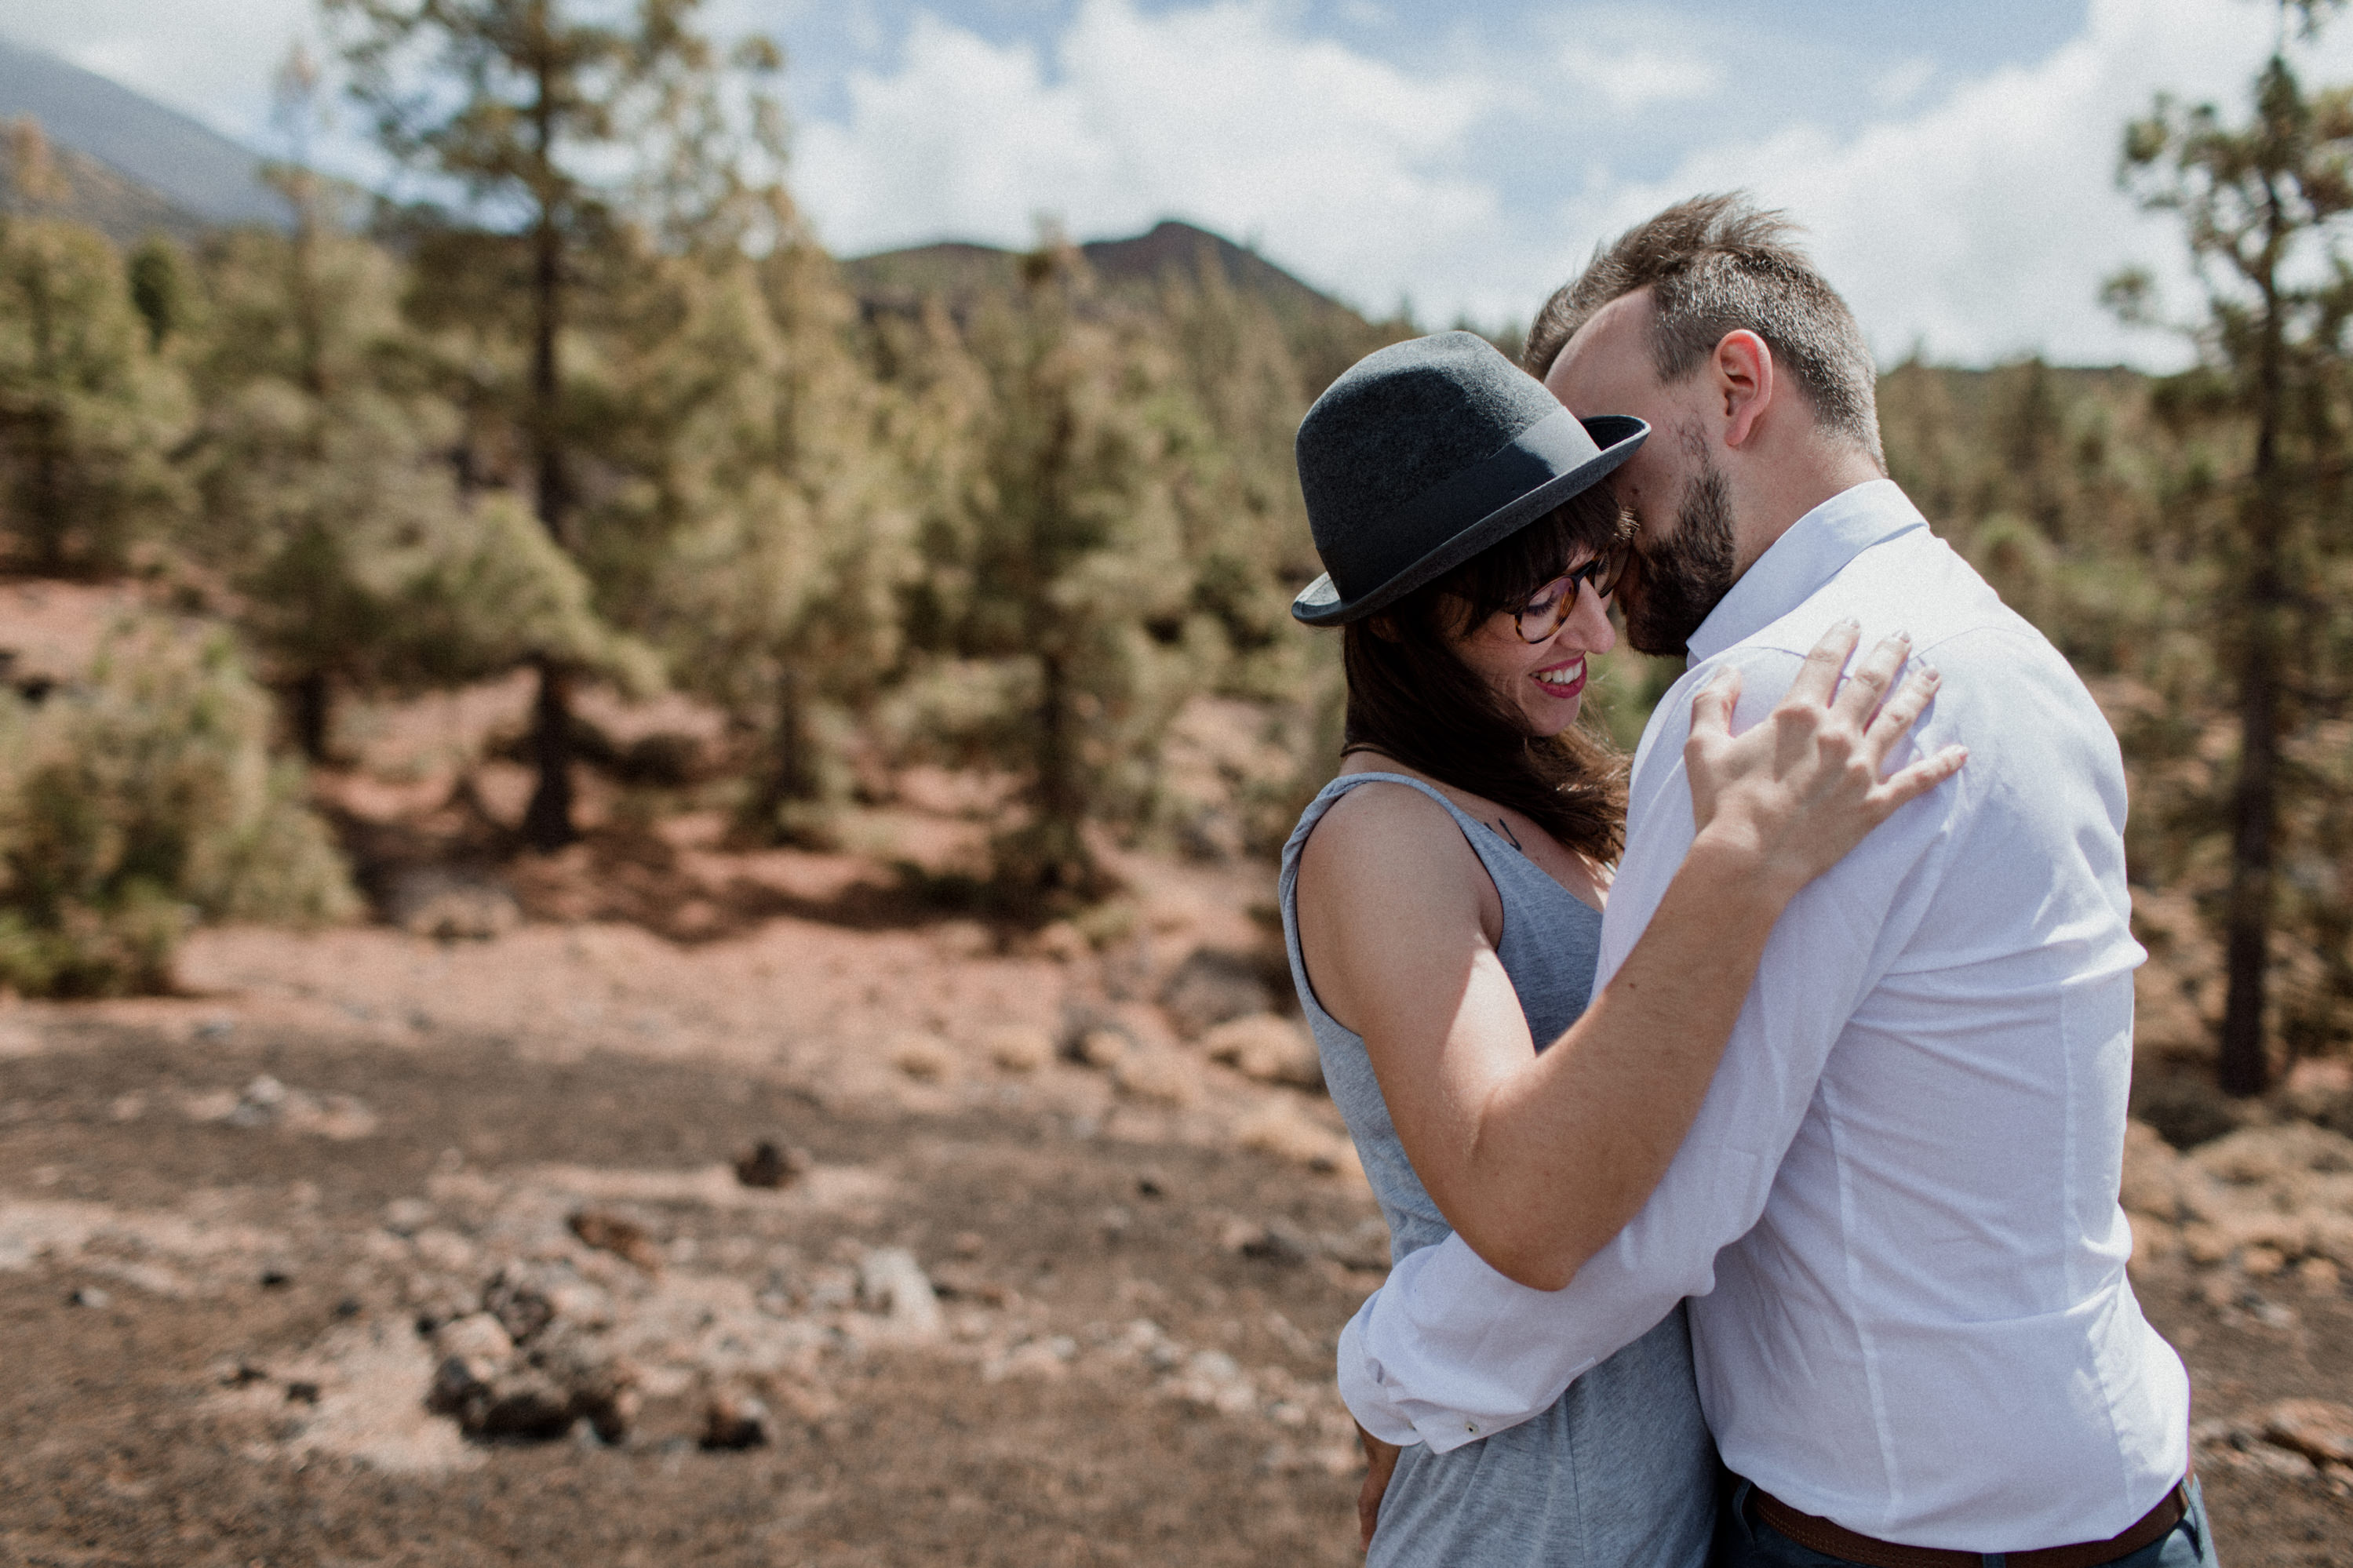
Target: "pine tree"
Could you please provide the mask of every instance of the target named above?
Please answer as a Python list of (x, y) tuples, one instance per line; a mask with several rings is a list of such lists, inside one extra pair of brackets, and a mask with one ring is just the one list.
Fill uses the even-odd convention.
[[(2228, 990), (2218, 1066), (2220, 1087), (2240, 1097), (2263, 1091), (2270, 1073), (2265, 1034), (2282, 856), (2300, 798), (2327, 786), (2315, 768), (2290, 766), (2290, 740), (2344, 695), (2323, 688), (2325, 630), (2337, 611), (2326, 590), (2353, 543), (2345, 523), (2341, 451), (2348, 437), (2347, 329), (2353, 313), (2353, 265), (2346, 220), (2353, 209), (2353, 89), (2306, 89), (2289, 60), (2291, 22), (2309, 39), (2336, 0), (2287, 0), (2280, 5), (2280, 41), (2253, 83), (2251, 117), (2234, 126), (2211, 104), (2185, 109), (2165, 98), (2126, 132), (2121, 176), (2147, 208), (2179, 214), (2206, 289), (2204, 316), (2189, 329), (2200, 355), (2209, 407), (2244, 428), (2246, 447), (2231, 525), (2214, 540), (2227, 574), (2211, 617), (2236, 691), (2238, 750), (2228, 806), (2231, 870), (2223, 919)], [(2110, 300), (2131, 319), (2150, 319), (2155, 309), (2147, 275), (2128, 274), (2111, 284)]]
[(180, 509), (182, 491), (165, 458), (185, 428), (189, 411), (184, 385), (134, 307), (122, 262), (100, 235), (44, 214), (55, 189), (47, 145), (36, 123), (21, 119), (9, 131), (8, 163), (15, 210), (0, 216), (0, 527), (12, 536), (24, 565), (46, 574), (119, 570), (137, 537), (163, 530)]
[[(231, 616), (288, 700), (291, 732), (312, 761), (329, 756), (333, 701), (340, 691), (482, 678), (545, 650), (516, 642), (520, 626), (538, 624), (566, 662), (603, 668), (632, 657), (589, 615), (579, 568), (548, 542), (517, 535), (496, 497), (462, 498), (448, 458), (459, 416), (432, 386), (425, 350), (399, 310), (406, 279), (396, 258), (350, 233), (342, 217), (357, 205), (353, 194), (321, 178), (301, 161), (317, 73), (299, 49), (280, 70), (280, 114), (297, 156), (269, 171), (292, 214), (289, 232), (248, 228), (219, 238), (208, 256), (209, 317), (191, 366), (204, 416), (181, 461), (194, 478), (200, 505), (182, 547), (232, 591)], [(532, 605), (573, 605), (553, 616)]]
[(754, 260), (731, 246), (680, 262), (681, 313), (649, 350), (643, 391), (661, 412), (635, 422), (659, 436), (649, 500), (676, 522), (634, 531), (670, 538), (658, 592), (663, 645), (671, 650), (681, 681), (722, 705), (761, 743), (741, 814), (745, 826), (762, 837), (793, 837), (815, 828), (819, 803), (842, 793), (838, 748), (824, 739), (869, 706), (899, 658), (900, 592), (913, 576), (912, 510), (892, 458), (886, 399), (854, 352), (855, 311), (828, 258), (801, 234)]
[[(1018, 297), (981, 307), (962, 340), (970, 369), (935, 368), (926, 375), (934, 397), (956, 400), (949, 424), (967, 431), (965, 460), (943, 452), (924, 532), (933, 581), (924, 605), (956, 654), (994, 666), (1005, 698), (994, 749), (1024, 776), (1026, 819), (997, 838), (994, 879), (1014, 905), (1040, 911), (1106, 893), (1112, 881), (1086, 837), (1089, 822), (1132, 820), (1148, 805), (1157, 742), (1199, 673), (1181, 633), (1192, 584), (1174, 490), (1178, 480), (1169, 426), (1180, 393), (1172, 357), (1142, 317), (1099, 308), (1079, 253), (1052, 238), (1026, 258)], [(934, 321), (931, 346), (941, 353), (957, 349)]]
[[(406, 164), (463, 190), (462, 220), (421, 252), (428, 287), (477, 290), (476, 329), (511, 327), (522, 351), (506, 405), (522, 435), (532, 505), (552, 541), (596, 567), (607, 552), (583, 532), (584, 473), (596, 416), (575, 384), (590, 317), (652, 246), (630, 229), (643, 223), (649, 191), (690, 216), (696, 193), (724, 206), (733, 176), (701, 161), (706, 152), (728, 147), (720, 57), (691, 26), (700, 0), (640, 0), (627, 29), (582, 20), (557, 0), (328, 0), (329, 14), (353, 27), (346, 51), (356, 97), (371, 110), (379, 143)], [(543, 850), (573, 838), (570, 685), (577, 670), (557, 649), (541, 652), (533, 742), (539, 779), (523, 824), (526, 840)], [(779, 61), (774, 48), (753, 39), (733, 58), (742, 69), (763, 74)]]

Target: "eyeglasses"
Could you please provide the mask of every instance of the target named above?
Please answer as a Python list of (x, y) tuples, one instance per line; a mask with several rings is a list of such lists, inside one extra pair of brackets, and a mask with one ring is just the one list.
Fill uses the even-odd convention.
[(1539, 588), (1513, 616), (1520, 638), (1532, 645), (1543, 643), (1554, 636), (1576, 606), (1580, 584), (1590, 584), (1598, 597), (1606, 599), (1614, 588), (1630, 554), (1630, 544), (1622, 542), (1609, 545), (1579, 566)]

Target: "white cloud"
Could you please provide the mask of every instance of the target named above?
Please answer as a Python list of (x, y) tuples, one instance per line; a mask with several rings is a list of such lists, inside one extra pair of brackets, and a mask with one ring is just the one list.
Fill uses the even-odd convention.
[(1723, 82), (1723, 70), (1715, 61), (1691, 55), (1676, 55), (1648, 48), (1606, 49), (1581, 43), (1566, 44), (1558, 56), (1558, 68), (1567, 79), (1594, 94), (1612, 111), (1624, 114), (1660, 105), (1691, 101), (1716, 91)]
[(1934, 60), (1926, 58), (1915, 58), (1893, 66), (1870, 85), (1870, 95), (1874, 104), (1883, 110), (1899, 110), (1912, 103), (1935, 78), (1936, 68)]
[(1054, 53), (1055, 76), (1031, 49), (997, 46), (928, 16), (916, 20), (896, 74), (855, 73), (849, 123), (805, 125), (796, 156), (796, 187), (830, 244), (849, 252), (949, 236), (1022, 243), (1033, 214), (1054, 213), (1082, 237), (1132, 231), (1163, 216), (1181, 216), (1232, 234), (1261, 234), (1271, 251), (1308, 274), (1385, 307), (1402, 283), (1440, 277), (1495, 225), (1499, 191), (1461, 165), (1468, 130), (1498, 99), (1489, 85), (1458, 74), (1415, 77), (1325, 39), (1304, 37), (1283, 25), (1284, 9), (1263, 0), (1235, 0), (1146, 17), (1127, 0), (1087, 0)]
[[(1129, 233), (1168, 215), (1260, 240), (1269, 255), (1319, 283), (1374, 308), (1410, 296), (1428, 321), (1523, 319), (1601, 238), (1695, 191), (1744, 187), (1795, 213), (1882, 352), (1978, 361), (2037, 348), (2063, 361), (2170, 363), (2178, 347), (2110, 321), (2094, 303), (2100, 279), (2129, 262), (2147, 263), (2187, 302), (2178, 230), (2137, 212), (2112, 181), (2120, 127), (2161, 88), (2235, 105), (2272, 39), (2268, 9), (2231, 0), (2092, 0), (2084, 33), (2039, 62), (1953, 83), (1926, 60), (1894, 60), (1852, 85), (1864, 118), (1836, 132), (1805, 118), (1746, 139), (1693, 118), (1693, 100), (1772, 92), (1770, 60), (1731, 70), (1715, 39), (1684, 27), (1643, 29), (1623, 6), (1575, 53), (1549, 46), (1557, 74), (1536, 82), (1516, 59), (1449, 52), (1423, 69), (1405, 69), (1303, 31), (1300, 8), (1282, 0), (1227, 0), (1147, 15), (1132, 0), (1086, 0), (1048, 57), (919, 16), (895, 68), (854, 75), (845, 120), (804, 126), (795, 183), (831, 244), (851, 252), (950, 237), (1024, 243), (1035, 214), (1055, 214), (1080, 237)], [(1688, 147), (1662, 177), (1630, 180), (1610, 165), (1662, 145)], [(2353, 26), (2346, 26), (2316, 75), (2353, 75)], [(1564, 115), (1561, 82), (1575, 86), (1575, 121)]]
[[(1697, 191), (1745, 187), (1791, 211), (1812, 230), (1818, 260), (1848, 297), (1883, 355), (1899, 354), (1918, 342), (1936, 356), (1976, 362), (2037, 348), (2061, 362), (2178, 363), (2180, 349), (2160, 338), (2120, 328), (2094, 302), (2099, 281), (2128, 263), (2150, 264), (2185, 305), (2189, 285), (2178, 226), (2139, 213), (2113, 183), (2122, 127), (2161, 88), (2235, 108), (2271, 41), (2271, 20), (2261, 8), (2206, 0), (2094, 0), (2086, 33), (2031, 68), (2010, 68), (1964, 85), (1913, 117), (1885, 119), (1841, 142), (1800, 125), (1757, 144), (1697, 151), (1663, 180), (1616, 190), (1573, 216), (1599, 234), (1614, 232), (1671, 200)], [(2338, 45), (2323, 73), (2343, 75), (2347, 52)]]
[[(2241, 110), (2247, 80), (2272, 42), (2271, 8), (2240, 0), (2091, 0), (2083, 34), (2039, 61), (1967, 79), (1927, 58), (1860, 56), (1819, 28), (1727, 29), (1650, 0), (1603, 0), (1525, 19), (1519, 37), (1439, 28), (1380, 0), (1349, 0), (1355, 10), (1427, 35), (1418, 58), (1383, 58), (1311, 31), (1300, 0), (1087, 0), (1045, 44), (997, 43), (922, 11), (896, 42), (880, 36), (897, 8), (870, 0), (712, 0), (714, 27), (824, 16), (892, 63), (854, 70), (826, 100), (846, 109), (802, 122), (793, 181), (829, 243), (848, 253), (949, 237), (1024, 244), (1039, 214), (1057, 215), (1081, 238), (1134, 232), (1167, 215), (1255, 241), (1301, 275), (1376, 310), (1409, 296), (1429, 321), (1521, 320), (1604, 237), (1693, 192), (1739, 186), (1794, 211), (1884, 354), (1922, 343), (1936, 356), (1975, 362), (2038, 346), (2060, 360), (2164, 363), (2179, 352), (2158, 336), (2125, 331), (2094, 303), (2099, 280), (2127, 262), (2152, 265), (2178, 305), (2191, 296), (2177, 226), (2139, 214), (2112, 183), (2119, 128), (2162, 88)], [(267, 150), (268, 77), (291, 39), (314, 25), (311, 0), (9, 0), (0, 29), (180, 107)], [(2327, 37), (2314, 79), (2353, 78), (2353, 18)], [(347, 112), (329, 160), (365, 165), (355, 116)], [(923, 0), (937, 10), (976, 0)]]

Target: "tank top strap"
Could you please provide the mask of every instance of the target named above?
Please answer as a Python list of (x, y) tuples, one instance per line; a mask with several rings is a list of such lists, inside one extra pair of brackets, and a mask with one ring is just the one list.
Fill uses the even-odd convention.
[(1282, 853), (1282, 867), (1287, 878), (1295, 875), (1295, 858), (1322, 816), (1344, 795), (1363, 784), (1394, 783), (1414, 789), (1438, 803), (1452, 818), (1481, 861), (1504, 904), (1505, 927), (1510, 928), (1512, 906), (1526, 897), (1547, 902), (1551, 895), (1574, 898), (1519, 848), (1490, 825), (1469, 814), (1440, 790), (1423, 779), (1388, 771), (1343, 773), (1329, 782), (1306, 809)]
[(1414, 789), (1438, 803), (1469, 836), (1475, 829), (1492, 833), (1493, 829), (1468, 814), (1446, 794), (1425, 780), (1397, 773), (1375, 771), (1337, 775), (1324, 787), (1303, 818), (1303, 826), (1310, 825), (1342, 796), (1361, 784), (1377, 782), (1400, 784)]

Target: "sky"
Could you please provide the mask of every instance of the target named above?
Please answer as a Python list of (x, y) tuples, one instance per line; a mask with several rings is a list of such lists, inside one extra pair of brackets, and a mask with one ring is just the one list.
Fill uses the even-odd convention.
[[(2237, 109), (2274, 37), (2274, 8), (2256, 0), (1783, 0), (1455, 1), (1442, 7), (1386, 0), (705, 0), (710, 32), (765, 31), (786, 47), (796, 136), (790, 183), (828, 247), (844, 256), (949, 237), (1022, 246), (1050, 219), (1081, 240), (1137, 233), (1165, 216), (1203, 224), (1373, 313), (1407, 303), (1424, 325), (1520, 322), (1604, 240), (1682, 195), (1741, 188), (1796, 216), (1884, 363), (1915, 351), (1944, 363), (1985, 363), (2034, 351), (2061, 363), (2177, 366), (2185, 351), (2166, 334), (2121, 327), (2096, 305), (2100, 281), (2128, 264), (2148, 267), (2179, 310), (2194, 300), (2177, 226), (2138, 211), (2114, 181), (2121, 126), (2161, 91)], [(269, 152), (269, 74), (295, 37), (322, 37), (308, 0), (10, 0), (0, 31), (147, 93)], [(2313, 79), (2353, 80), (2353, 18), (2296, 58)], [(364, 173), (356, 114), (345, 112), (340, 160)]]

